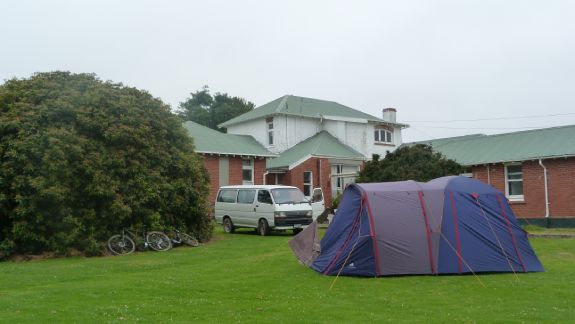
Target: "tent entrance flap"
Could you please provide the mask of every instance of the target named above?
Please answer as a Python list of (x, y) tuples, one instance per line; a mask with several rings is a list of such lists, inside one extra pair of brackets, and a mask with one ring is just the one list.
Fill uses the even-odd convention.
[(289, 245), (296, 257), (301, 263), (309, 267), (321, 253), (321, 248), (319, 235), (318, 230), (318, 225), (317, 221), (315, 221), (288, 242)]

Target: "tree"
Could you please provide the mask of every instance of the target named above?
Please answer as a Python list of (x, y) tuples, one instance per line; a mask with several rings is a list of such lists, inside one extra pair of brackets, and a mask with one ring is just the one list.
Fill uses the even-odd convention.
[(91, 74), (72, 74), (68, 72), (35, 73), (30, 79), (13, 79), (0, 86), (0, 257), (14, 253), (37, 253), (48, 251), (65, 254), (73, 249), (92, 254), (99, 253), (107, 237), (124, 227), (135, 226), (160, 227), (166, 226), (183, 227), (207, 239), (211, 234), (211, 224), (207, 217), (208, 176), (200, 157), (193, 150), (193, 143), (181, 125), (181, 120), (170, 112), (169, 106), (144, 91), (114, 83), (101, 81)]
[(433, 151), (431, 146), (422, 144), (407, 146), (403, 146), (391, 153), (388, 153), (384, 159), (380, 160), (378, 155), (374, 155), (372, 161), (368, 161), (358, 177), (357, 182), (382, 182), (412, 180), (424, 182), (436, 178), (449, 175), (457, 175), (462, 173), (466, 169), (455, 161), (448, 159), (439, 153)]
[(235, 117), (254, 109), (255, 104), (239, 97), (232, 97), (225, 93), (217, 93), (212, 96), (208, 86), (204, 86), (201, 90), (191, 93), (191, 97), (184, 102), (180, 103), (178, 111), (178, 115), (185, 120), (190, 120), (213, 129), (224, 132), (224, 130), (217, 127), (220, 124)]

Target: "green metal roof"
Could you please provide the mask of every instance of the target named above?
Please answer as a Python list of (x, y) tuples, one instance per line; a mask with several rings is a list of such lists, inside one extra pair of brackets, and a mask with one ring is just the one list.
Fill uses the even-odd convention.
[[(276, 115), (284, 115), (301, 116), (311, 118), (321, 118), (327, 116), (334, 116), (339, 117), (363, 119), (374, 122), (391, 124), (381, 119), (335, 102), (295, 96), (291, 95), (286, 95), (261, 106), (251, 111), (236, 117), (219, 125), (219, 127), (224, 127), (260, 118)], [(408, 126), (400, 123), (393, 123), (402, 126)]]
[(190, 136), (193, 138), (196, 152), (201, 153), (221, 154), (230, 155), (258, 156), (267, 157), (275, 157), (276, 155), (268, 151), (251, 136), (247, 135), (226, 134), (193, 122), (191, 121), (187, 121), (183, 125), (187, 130)]
[(405, 145), (418, 144), (430, 144), (435, 151), (439, 152), (463, 165), (471, 165), (532, 160), (543, 158), (551, 158), (575, 156), (575, 125), (508, 133), (493, 135), (484, 135), (480, 134), (410, 143)]
[(322, 131), (301, 142), (287, 150), (281, 153), (279, 157), (267, 161), (267, 169), (287, 169), (296, 162), (301, 161), (308, 156), (325, 157), (343, 159), (365, 160), (365, 156), (348, 146), (342, 143), (326, 131)]

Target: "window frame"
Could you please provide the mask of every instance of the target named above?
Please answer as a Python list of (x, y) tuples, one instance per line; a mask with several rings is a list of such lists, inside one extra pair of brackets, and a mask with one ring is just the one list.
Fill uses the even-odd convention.
[[(257, 197), (257, 190), (255, 189), (239, 189), (237, 194), (236, 203), (239, 204), (245, 204), (243, 205), (253, 204)], [(245, 201), (240, 201), (240, 193), (243, 193), (241, 192), (246, 192), (253, 193), (253, 195), (251, 201), (243, 202)]]
[[(313, 172), (308, 170), (309, 171), (304, 171), (302, 175), (303, 175), (303, 192), (305, 197), (311, 197), (313, 194)], [(309, 182), (306, 183), (305, 181), (306, 177), (306, 173), (309, 173)], [(309, 187), (309, 192), (308, 190), (309, 195), (306, 195), (306, 186)]]
[[(374, 128), (374, 143), (379, 144), (389, 144), (393, 145), (393, 131), (386, 128), (379, 127), (375, 127), (377, 128)], [(388, 142), (388, 138), (389, 136), (389, 140)]]
[[(508, 199), (510, 201), (515, 201), (520, 202), (524, 201), (524, 174), (522, 166), (522, 163), (510, 163), (504, 165), (504, 171), (505, 191), (505, 195)], [(509, 183), (512, 182), (521, 182), (522, 190), (523, 194), (519, 195), (510, 195), (509, 190), (510, 188)], [(513, 166), (520, 166), (521, 168), (521, 179), (509, 179), (510, 172), (508, 171), (508, 167), (512, 167)], [(513, 172), (510, 174), (516, 174), (519, 172)]]
[[(245, 185), (253, 185), (254, 183), (254, 165), (255, 163), (253, 158), (242, 158), (242, 184)], [(244, 171), (246, 170), (250, 170), (251, 172), (251, 179), (250, 181), (246, 181), (244, 178)], [(250, 161), (250, 165), (248, 168), (245, 164), (244, 166), (244, 161)]]
[[(270, 191), (266, 189), (260, 189), (257, 194), (256, 201), (259, 203), (269, 204), (272, 205), (274, 204), (272, 195)], [(264, 201), (260, 200), (260, 194), (265, 193), (263, 192), (267, 193), (267, 194), (269, 198), (269, 203), (268, 201)]]
[(273, 118), (270, 118), (266, 120), (267, 139), (268, 146), (274, 146), (274, 125)]
[[(216, 198), (216, 202), (225, 203), (236, 203), (237, 201), (238, 190), (237, 189), (225, 188), (224, 189), (220, 189)], [(223, 200), (223, 193), (226, 192), (234, 192), (234, 200), (232, 201), (227, 201)]]

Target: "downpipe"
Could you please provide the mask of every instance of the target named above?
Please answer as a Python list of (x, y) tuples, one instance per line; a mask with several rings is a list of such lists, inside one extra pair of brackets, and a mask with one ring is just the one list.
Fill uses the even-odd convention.
[(548, 228), (549, 226), (549, 215), (550, 217), (549, 208), (549, 199), (548, 190), (547, 171), (546, 166), (542, 163), (542, 159), (539, 159), (539, 165), (543, 168), (544, 172), (544, 182), (545, 202), (545, 214), (546, 224)]

